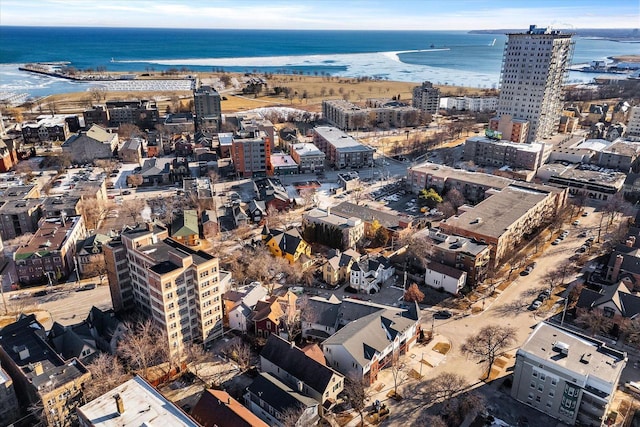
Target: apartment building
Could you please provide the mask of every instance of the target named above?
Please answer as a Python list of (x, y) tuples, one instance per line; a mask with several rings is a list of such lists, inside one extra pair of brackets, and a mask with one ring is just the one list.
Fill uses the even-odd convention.
[(484, 136), (474, 136), (466, 140), (464, 146), (463, 161), (473, 161), (476, 165), (499, 167), (508, 166), (512, 168), (534, 170), (544, 163), (546, 159), (550, 156), (552, 146), (541, 143), (521, 144), (509, 142), (505, 142)]
[(92, 377), (83, 364), (75, 358), (63, 360), (48, 343), (44, 327), (36, 319), (34, 314), (30, 315), (21, 315), (17, 321), (4, 327), (0, 336), (0, 359), (2, 365), (13, 381), (20, 408), (25, 413), (34, 405), (41, 406), (46, 425), (64, 427), (76, 425), (75, 409), (82, 400), (83, 385)]
[(196, 118), (195, 123), (195, 127), (197, 131), (206, 131), (216, 133), (220, 130), (221, 120), (221, 98), (218, 92), (213, 88), (209, 86), (202, 86), (194, 91), (194, 106)]
[(339, 129), (348, 131), (349, 130), (362, 129), (369, 126), (369, 111), (350, 102), (342, 100), (324, 100), (322, 104), (323, 118), (328, 122)]
[[(140, 226), (125, 229), (118, 238), (102, 246), (107, 266), (113, 304), (115, 311), (133, 308), (151, 318), (157, 326), (165, 331), (170, 351), (178, 353), (182, 350), (183, 342), (196, 342), (205, 343), (222, 336), (222, 294), (226, 285), (221, 280), (218, 258), (202, 251), (196, 251), (169, 238), (167, 229), (151, 222)], [(230, 275), (224, 275), (225, 281), (230, 279)]]
[(89, 109), (83, 111), (83, 116), (86, 130), (90, 127), (95, 124), (106, 128), (109, 124), (109, 113), (105, 106), (93, 106)]
[(63, 217), (57, 218), (48, 218), (40, 220), (38, 228), (27, 244), (19, 247), (13, 255), (19, 282), (24, 285), (41, 284), (46, 283), (50, 285), (55, 284), (58, 280), (68, 277), (76, 268), (74, 262), (78, 242), (85, 238), (86, 232), (84, 221), (82, 216)]
[(146, 100), (135, 101), (107, 101), (106, 105), (109, 115), (109, 127), (117, 127), (123, 124), (133, 124), (137, 126), (141, 129), (154, 129), (155, 125), (159, 123), (159, 113), (155, 102)]
[(538, 227), (551, 220), (566, 203), (567, 195), (567, 190), (554, 187), (518, 182), (498, 191), (473, 207), (461, 207), (459, 215), (448, 218), (440, 223), (441, 230), (447, 233), (466, 237), (490, 245), (491, 263), (496, 266), (513, 255), (520, 244), (535, 233)]
[(267, 175), (267, 171), (271, 169), (270, 158), (271, 160), (272, 142), (265, 132), (259, 130), (247, 131), (242, 130), (233, 136), (231, 147), (231, 157), (236, 170), (236, 174), (241, 177), (263, 177)]
[(364, 237), (365, 231), (365, 224), (360, 218), (339, 216), (331, 213), (331, 207), (325, 209), (315, 208), (307, 212), (303, 216), (303, 221), (304, 235), (307, 236), (315, 242), (319, 242), (335, 249), (343, 250), (349, 248), (355, 248), (358, 241)]
[(314, 144), (308, 143), (298, 143), (291, 145), (290, 152), (293, 159), (298, 165), (300, 173), (311, 173), (324, 171), (325, 154), (317, 148)]
[(26, 233), (32, 233), (36, 231), (40, 219), (42, 215), (41, 210), (42, 201), (38, 199), (25, 199), (23, 200), (8, 200), (0, 206), (0, 235), (3, 240), (9, 240)]
[(334, 127), (323, 126), (314, 128), (313, 137), (313, 143), (325, 154), (329, 164), (337, 169), (341, 169), (349, 167), (353, 168), (368, 167), (373, 165), (373, 157), (374, 149), (360, 143), (355, 139), (339, 129)]
[(628, 121), (626, 135), (630, 137), (640, 138), (640, 105), (631, 108)]
[(446, 97), (440, 98), (439, 104), (440, 108), (449, 110), (468, 111), (495, 111), (497, 106), (498, 98), (490, 96), (488, 97), (477, 97), (461, 96), (459, 97)]
[(65, 115), (42, 115), (37, 117), (35, 123), (30, 122), (22, 124), (22, 135), (25, 142), (29, 143), (57, 141), (65, 141), (69, 136), (71, 132)]
[(484, 200), (487, 196), (487, 191), (491, 189), (498, 190), (505, 188), (514, 181), (510, 179), (489, 174), (476, 172), (471, 172), (437, 164), (429, 163), (425, 163), (420, 165), (412, 167), (408, 169), (407, 185), (409, 190), (413, 193), (417, 194), (423, 189), (433, 188), (441, 194), (445, 189), (448, 190), (454, 188), (460, 191), (467, 200), (475, 203)]
[(515, 399), (557, 419), (567, 425), (603, 425), (627, 359), (626, 353), (610, 348), (603, 342), (556, 327), (546, 323), (540, 323), (517, 352), (511, 395)]
[(509, 34), (504, 53), (500, 85), (500, 92), (497, 109), (497, 117), (508, 115), (515, 119), (529, 121), (527, 142), (540, 141), (549, 137), (557, 131), (562, 110), (563, 85), (568, 75), (568, 67), (571, 62), (573, 51), (572, 35), (548, 28), (540, 28), (532, 24), (526, 32)]
[(438, 88), (434, 88), (432, 82), (426, 81), (419, 86), (414, 87), (412, 93), (412, 106), (425, 112), (433, 114), (437, 113), (440, 105), (440, 92)]

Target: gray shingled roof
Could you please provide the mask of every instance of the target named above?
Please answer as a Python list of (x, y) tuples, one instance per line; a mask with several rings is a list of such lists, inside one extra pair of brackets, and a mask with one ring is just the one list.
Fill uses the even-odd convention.
[(334, 374), (339, 374), (332, 369), (307, 356), (301, 349), (272, 333), (269, 337), (265, 346), (260, 354), (260, 356), (271, 362), (290, 375), (299, 380), (322, 395), (328, 386)]

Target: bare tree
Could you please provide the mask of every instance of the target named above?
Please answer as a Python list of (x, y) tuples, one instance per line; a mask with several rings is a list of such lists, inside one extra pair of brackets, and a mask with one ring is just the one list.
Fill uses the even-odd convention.
[(143, 321), (133, 322), (129, 322), (125, 325), (127, 330), (118, 344), (117, 352), (126, 363), (127, 367), (132, 371), (141, 373), (145, 378), (150, 367), (168, 361), (168, 342), (161, 332), (154, 326), (152, 320), (148, 319)]
[(241, 338), (237, 337), (228, 344), (223, 350), (224, 354), (230, 359), (236, 362), (239, 368), (243, 371), (247, 370), (250, 366), (251, 360), (251, 350), (249, 344), (242, 340)]
[(122, 123), (118, 128), (118, 134), (121, 139), (127, 140), (134, 136), (141, 135), (143, 134), (139, 127), (133, 124), (127, 123)]
[(398, 390), (398, 386), (406, 379), (408, 375), (407, 370), (407, 366), (402, 357), (398, 353), (394, 353), (392, 357), (391, 364), (389, 368), (391, 372), (393, 378), (394, 384), (394, 388), (393, 392), (395, 397), (399, 397)]
[(432, 415), (425, 412), (420, 415), (411, 425), (411, 427), (422, 427), (426, 426), (433, 427), (448, 427), (446, 423), (441, 416), (437, 415)]
[(465, 354), (481, 361), (485, 361), (487, 368), (487, 373), (486, 380), (490, 377), (491, 370), (496, 359), (503, 351), (511, 346), (515, 341), (516, 328), (497, 325), (489, 325), (484, 327), (475, 335), (468, 338), (464, 343), (461, 349), (463, 354)]
[(563, 275), (561, 271), (557, 269), (553, 269), (548, 271), (543, 275), (542, 280), (548, 287), (551, 292), (553, 292), (554, 288), (559, 285), (563, 279)]
[(421, 302), (423, 301), (425, 296), (423, 292), (421, 291), (416, 283), (412, 283), (404, 294), (404, 298), (403, 296), (404, 301), (409, 302)]
[(450, 400), (456, 395), (464, 390), (468, 385), (465, 379), (461, 376), (454, 373), (446, 372), (440, 374), (433, 378), (424, 382), (419, 386), (419, 390), (421, 397), (424, 396), (428, 404)]
[(632, 319), (625, 319), (621, 322), (620, 326), (621, 334), (627, 344), (638, 347), (640, 346), (640, 317), (636, 317)]
[(121, 213), (131, 218), (132, 222), (136, 223), (141, 216), (142, 216), (142, 212), (146, 206), (146, 203), (144, 199), (137, 199), (127, 200), (127, 202), (122, 204), (121, 209)]
[(95, 198), (83, 198), (78, 204), (78, 209), (80, 213), (83, 217), (87, 228), (90, 229), (97, 229), (99, 222), (106, 211), (107, 204), (104, 202)]
[(102, 353), (93, 360), (87, 367), (93, 379), (84, 384), (84, 397), (87, 402), (92, 400), (111, 390), (126, 381), (128, 377), (125, 373), (122, 365), (116, 356), (105, 353)]
[(89, 264), (85, 266), (84, 270), (83, 275), (88, 278), (98, 276), (101, 282), (103, 281), (107, 273), (107, 268), (105, 260), (103, 256), (99, 256), (94, 258)]
[(110, 159), (98, 159), (94, 161), (94, 165), (99, 168), (102, 169), (103, 173), (108, 176), (112, 171), (116, 169), (118, 164), (116, 160)]
[(128, 186), (137, 188), (139, 186), (143, 184), (144, 180), (143, 176), (140, 174), (131, 174), (126, 177), (126, 183)]
[(611, 319), (607, 317), (602, 309), (595, 308), (590, 310), (581, 310), (576, 319), (576, 323), (582, 327), (586, 328), (590, 332), (592, 336), (608, 332), (612, 325)]
[(285, 427), (298, 427), (300, 419), (304, 413), (305, 408), (301, 406), (290, 406), (281, 412), (279, 419), (280, 423)]
[(201, 344), (193, 343), (185, 343), (183, 351), (183, 357), (187, 365), (190, 370), (194, 375), (199, 376), (199, 373), (206, 363), (213, 361), (213, 357), (212, 353), (206, 351)]
[(361, 419), (360, 423), (364, 425), (364, 410), (366, 407), (366, 401), (368, 397), (367, 389), (368, 385), (364, 379), (359, 379), (353, 376), (345, 377), (344, 390), (343, 392), (347, 401), (353, 409), (359, 413)]

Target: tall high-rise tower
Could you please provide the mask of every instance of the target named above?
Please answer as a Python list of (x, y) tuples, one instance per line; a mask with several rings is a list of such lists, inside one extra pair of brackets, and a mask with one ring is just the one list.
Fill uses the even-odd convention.
[[(518, 127), (529, 131), (524, 139), (529, 142), (540, 141), (551, 136), (558, 128), (562, 107), (563, 85), (568, 74), (568, 69), (573, 51), (572, 35), (558, 31), (531, 25), (527, 32), (508, 34), (508, 40), (504, 53), (497, 113), (498, 117), (509, 116), (516, 123), (528, 122), (528, 126)], [(506, 139), (517, 140), (509, 136), (505, 135)]]

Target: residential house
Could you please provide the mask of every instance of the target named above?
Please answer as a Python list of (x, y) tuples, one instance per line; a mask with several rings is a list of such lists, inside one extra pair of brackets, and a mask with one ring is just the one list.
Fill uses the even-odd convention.
[(142, 185), (148, 186), (149, 185), (161, 185), (171, 183), (172, 171), (171, 167), (172, 163), (172, 159), (166, 158), (152, 158), (145, 160), (143, 166), (138, 174), (142, 175), (143, 181)]
[(417, 306), (406, 310), (401, 310), (389, 308), (383, 308), (364, 316), (351, 321), (320, 344), (328, 365), (347, 377), (353, 377), (357, 380), (363, 380), (372, 385), (377, 379), (379, 371), (390, 366), (394, 358), (404, 353), (415, 344), (419, 331), (419, 310)]
[(132, 427), (158, 425), (176, 427), (202, 427), (172, 402), (166, 398), (154, 387), (139, 375), (131, 379), (77, 409), (78, 418), (80, 427), (113, 427), (117, 426)]
[(113, 309), (105, 310), (104, 311), (94, 306), (91, 309), (85, 321), (89, 328), (91, 335), (95, 341), (97, 347), (100, 351), (112, 354), (116, 354), (118, 343), (127, 331), (125, 324), (117, 317)]
[(113, 157), (118, 147), (118, 134), (109, 132), (104, 128), (97, 125), (93, 125), (86, 131), (81, 131), (69, 137), (62, 145), (62, 150), (70, 156), (72, 163), (80, 164), (91, 163), (96, 159), (107, 159)]
[(370, 294), (379, 292), (382, 285), (394, 275), (395, 269), (387, 258), (382, 255), (374, 256), (370, 255), (360, 259), (358, 262), (353, 264), (351, 268), (349, 286), (359, 292)]
[(267, 216), (267, 207), (265, 202), (260, 200), (251, 200), (247, 205), (245, 210), (252, 223), (260, 224)]
[(268, 372), (306, 396), (313, 398), (324, 408), (329, 409), (337, 400), (338, 394), (344, 389), (344, 380), (343, 376), (331, 368), (309, 357), (299, 348), (295, 344), (275, 335), (270, 335), (260, 354), (260, 366), (262, 372)]
[(223, 390), (208, 389), (204, 391), (191, 411), (191, 416), (201, 427), (268, 427), (270, 426)]
[(310, 264), (311, 249), (310, 245), (304, 240), (299, 231), (295, 228), (288, 229), (284, 231), (274, 229), (274, 230), (269, 229), (265, 223), (262, 232), (262, 240), (273, 256), (285, 258), (291, 264), (300, 261), (303, 266)]
[(253, 311), (248, 320), (253, 323), (254, 329), (254, 333), (259, 337), (267, 338), (272, 334), (280, 335), (282, 333), (288, 333), (293, 331), (288, 331), (287, 319), (299, 319), (299, 310), (296, 306), (297, 296), (289, 290), (284, 296), (273, 296), (264, 301), (257, 301)]
[(89, 327), (85, 321), (74, 325), (66, 326), (62, 325), (58, 322), (54, 322), (48, 334), (48, 341), (60, 356), (66, 360), (75, 358), (81, 361), (85, 366), (91, 363), (94, 358), (99, 355), (99, 352)]
[(247, 286), (225, 292), (222, 297), (223, 301), (224, 314), (223, 321), (225, 326), (232, 330), (239, 331), (245, 333), (248, 329), (248, 321), (258, 301), (264, 301), (268, 294), (268, 290), (258, 282), (253, 282)]
[(74, 260), (77, 248), (77, 242), (85, 237), (86, 232), (82, 216), (56, 218), (42, 219), (37, 230), (26, 245), (20, 246), (13, 255), (19, 282), (26, 285), (47, 283), (51, 285), (61, 279), (68, 277), (75, 267)]
[(621, 324), (625, 319), (633, 319), (640, 314), (640, 296), (631, 292), (629, 288), (632, 287), (629, 279), (624, 279), (615, 284), (602, 286), (599, 292), (588, 288), (583, 288), (576, 304), (576, 311), (578, 315), (590, 312), (595, 309), (601, 310), (607, 318), (611, 319), (612, 323), (610, 333), (615, 336), (619, 336)]
[(256, 198), (260, 201), (264, 201), (267, 210), (272, 209), (279, 211), (286, 210), (292, 207), (294, 203), (293, 199), (289, 195), (279, 179), (275, 178), (261, 178), (253, 181)]
[(291, 411), (296, 411), (300, 408), (302, 411), (294, 426), (312, 426), (317, 424), (319, 420), (319, 403), (313, 399), (302, 394), (296, 389), (285, 384), (269, 373), (262, 372), (247, 388), (244, 396), (245, 404), (253, 413), (259, 417), (270, 426), (275, 427), (285, 427), (283, 421), (286, 415)]
[(0, 369), (0, 418), (9, 425), (10, 425), (20, 417), (20, 407), (17, 398), (13, 380), (1, 367)]
[(628, 359), (626, 353), (616, 350), (597, 340), (542, 322), (538, 324), (529, 337), (517, 351), (511, 393), (513, 398), (568, 425), (603, 425), (607, 416), (623, 370)]
[(460, 292), (465, 285), (466, 281), (466, 272), (462, 271), (450, 266), (436, 262), (431, 262), (426, 265), (425, 277), (424, 281), (426, 285), (436, 289), (441, 289), (451, 294), (456, 295)]
[(322, 265), (322, 276), (324, 281), (328, 284), (334, 286), (349, 280), (350, 276), (351, 268), (353, 264), (358, 262), (360, 258), (360, 254), (351, 248), (343, 252), (336, 250), (330, 251), (327, 257), (327, 261)]
[(634, 292), (640, 285), (640, 250), (636, 245), (640, 240), (640, 236), (630, 235), (624, 245), (617, 245), (611, 253), (607, 267), (606, 281), (614, 284), (623, 279), (629, 279), (629, 283), (633, 284), (632, 289)]
[(200, 237), (198, 215), (196, 210), (184, 210), (182, 213), (176, 216), (171, 224), (170, 233), (171, 238), (183, 245), (190, 246), (197, 246), (200, 244), (199, 235)]
[(339, 323), (341, 313), (343, 308), (343, 302), (333, 294), (329, 298), (314, 296), (309, 298), (301, 319), (302, 337), (308, 339), (313, 339), (322, 341), (328, 338), (336, 332), (339, 327), (344, 326)]
[(12, 379), (21, 409), (26, 413), (31, 405), (42, 406), (47, 426), (71, 426), (75, 424), (75, 409), (82, 400), (82, 391), (86, 382), (90, 381), (91, 375), (80, 361), (74, 358), (67, 360), (58, 355), (48, 343), (44, 327), (36, 320), (35, 315), (20, 315), (17, 321), (3, 327), (0, 337), (0, 363)]
[(102, 245), (111, 240), (112, 236), (98, 233), (97, 234), (93, 234), (78, 242), (76, 253), (76, 261), (79, 273), (83, 277), (93, 277), (106, 274), (106, 267), (104, 263), (104, 258), (102, 250)]
[(203, 232), (203, 238), (207, 239), (215, 237), (220, 232), (220, 228), (218, 220), (218, 215), (216, 210), (207, 209), (202, 212), (201, 220)]
[(414, 217), (404, 214), (386, 212), (366, 206), (348, 202), (342, 202), (335, 206), (331, 207), (331, 212), (336, 215), (346, 218), (358, 218), (365, 223), (364, 232), (366, 236), (371, 236), (375, 233), (380, 226), (385, 229), (389, 237), (390, 242), (398, 239), (400, 231), (409, 227), (413, 224)]
[(303, 214), (303, 233), (309, 240), (323, 244), (335, 249), (342, 250), (348, 248), (354, 248), (359, 241), (364, 237), (365, 231), (365, 226), (363, 221), (356, 216), (345, 217), (332, 214), (332, 207), (325, 209), (315, 208)]
[(118, 152), (120, 159), (125, 163), (134, 163), (140, 165), (142, 164), (142, 160), (143, 140), (137, 137), (133, 137), (125, 142)]

